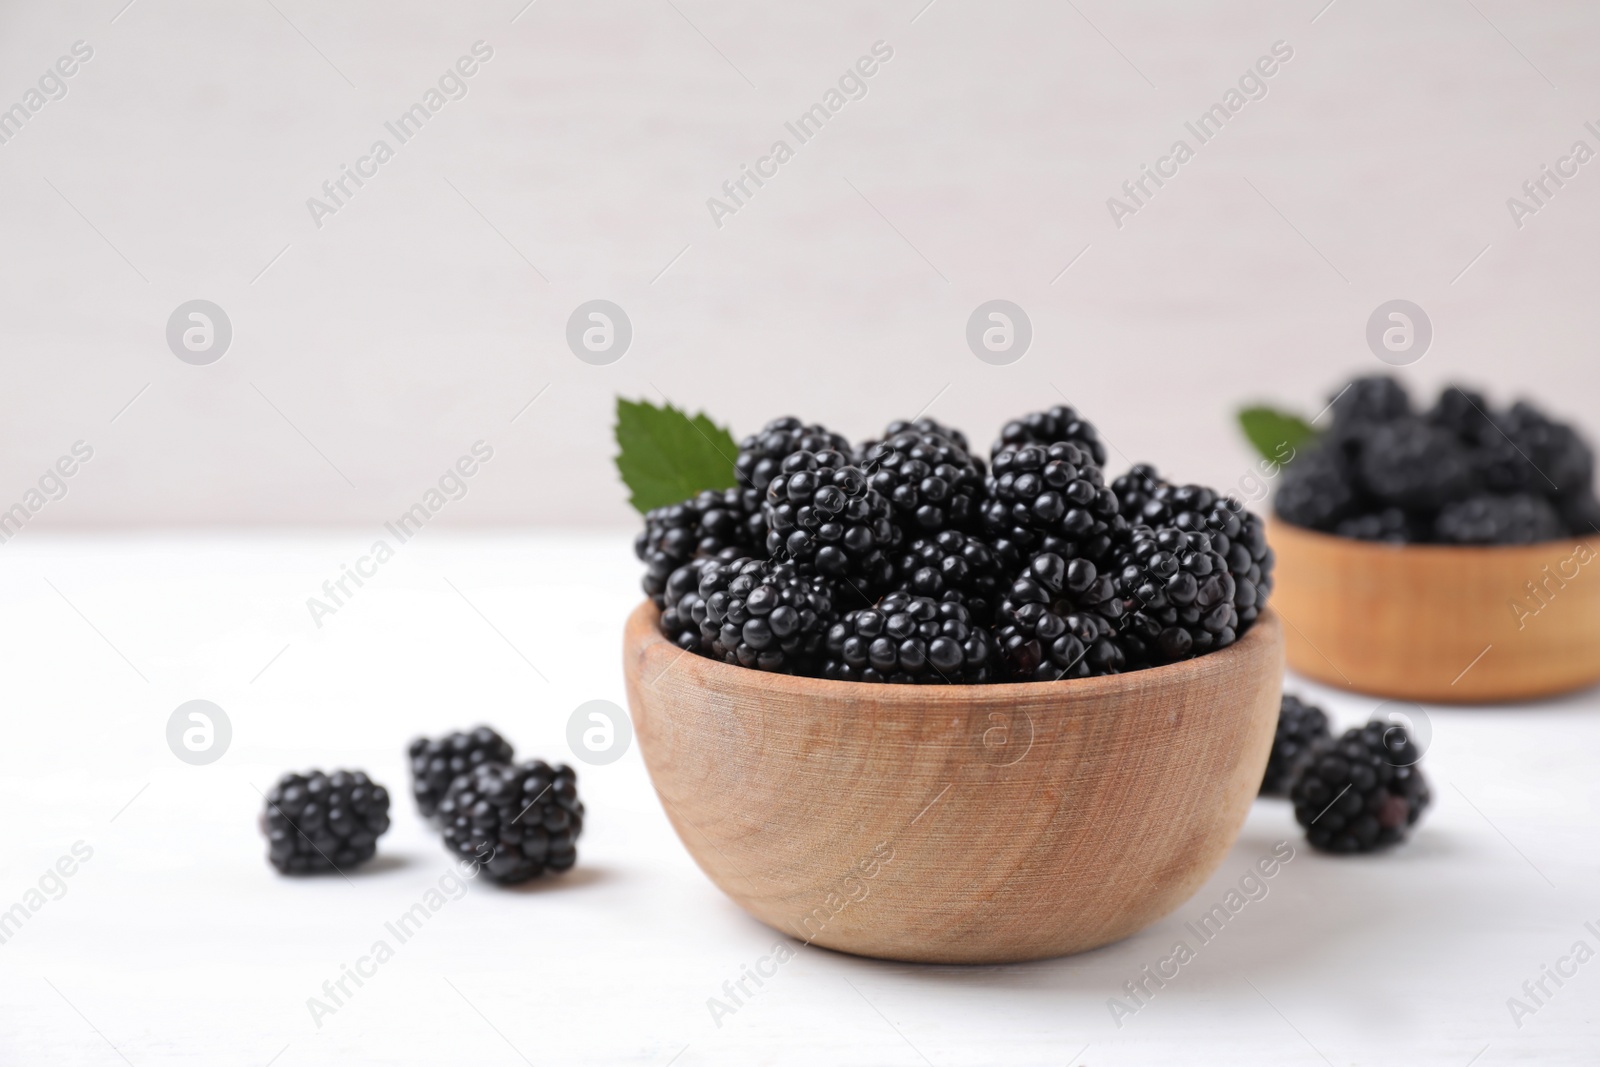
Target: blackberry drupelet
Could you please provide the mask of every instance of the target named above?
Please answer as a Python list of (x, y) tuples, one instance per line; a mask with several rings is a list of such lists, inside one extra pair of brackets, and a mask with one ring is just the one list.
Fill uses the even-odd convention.
[(1306, 828), (1309, 843), (1318, 849), (1338, 853), (1364, 853), (1403, 840), (1431, 799), (1429, 788), (1417, 765), (1422, 755), (1402, 725), (1371, 722), (1347, 731), (1337, 740), (1320, 743), (1290, 791), (1297, 821)]
[(836, 450), (799, 451), (785, 459), (782, 471), (769, 482), (764, 510), (767, 527), (766, 551), (774, 560), (794, 563), (803, 574), (818, 574), (845, 583), (869, 603), (893, 578), (893, 564), (888, 554), (898, 543), (902, 533), (892, 520), (890, 502), (868, 484), (867, 474)]
[(1281, 699), (1280, 711), (1272, 750), (1259, 793), (1271, 796), (1288, 796), (1301, 770), (1311, 759), (1316, 747), (1331, 741), (1328, 718), (1321, 708), (1303, 702), (1295, 696), (1284, 694)]
[(1060, 442), (1047, 446), (1025, 445), (1000, 451), (994, 459), (986, 487), (988, 498), (982, 509), (983, 527), (988, 537), (1012, 544), (1025, 557), (1047, 552), (1067, 558), (1101, 559), (1127, 525), (1121, 514), (1116, 494), (1103, 483), (1103, 475), (1090, 454), (1073, 442)]
[(829, 629), (824, 678), (890, 684), (978, 684), (997, 680), (998, 663), (992, 636), (986, 628), (975, 624), (967, 607), (957, 598), (940, 601), (903, 592), (892, 592), (874, 607), (851, 611)]
[(991, 449), (991, 461), (1003, 451), (1029, 444), (1046, 446), (1060, 442), (1072, 442), (1083, 448), (1096, 465), (1103, 466), (1106, 462), (1106, 450), (1094, 425), (1083, 418), (1070, 406), (1060, 405), (1044, 411), (1032, 413), (1007, 423)]
[(1436, 540), (1450, 544), (1492, 545), (1529, 544), (1562, 538), (1567, 532), (1561, 517), (1549, 501), (1540, 496), (1524, 493), (1508, 495), (1481, 494), (1445, 505), (1439, 512), (1433, 527)]
[(363, 771), (337, 770), (330, 775), (314, 769), (306, 775), (287, 773), (267, 793), (259, 824), (269, 843), (268, 861), (281, 873), (301, 874), (348, 870), (374, 857), (377, 838), (389, 829), (389, 795), (383, 786), (373, 783)]
[(989, 625), (1002, 587), (1006, 563), (992, 545), (976, 537), (954, 530), (944, 530), (934, 536), (916, 539), (906, 548), (897, 565), (894, 590), (939, 600), (953, 593), (968, 609), (977, 625)]
[(700, 628), (707, 654), (730, 663), (765, 671), (803, 674), (815, 672), (829, 627), (835, 619), (832, 590), (822, 578), (802, 575), (794, 564), (746, 558), (729, 563), (709, 562), (702, 571), (697, 594), (703, 601), (703, 619)]
[(454, 782), (439, 807), (445, 846), (462, 859), (478, 862), (493, 880), (505, 884), (520, 883), (548, 871), (561, 873), (576, 864), (575, 843), (583, 828), (584, 806), (578, 798), (575, 772), (564, 764), (552, 767), (539, 759), (519, 764), (499, 763), (481, 764)]
[(1174, 662), (1220, 649), (1235, 642), (1242, 626), (1236, 604), (1237, 584), (1224, 556), (1213, 547), (1210, 535), (1203, 532), (1139, 526), (1130, 531), (1128, 545), (1117, 553), (1114, 585), (1125, 610), (1119, 626), (1121, 644), (1132, 665), (1145, 666)]
[(1111, 576), (1100, 573), (1093, 561), (1081, 558), (1067, 560), (1055, 553), (1044, 553), (1032, 559), (1021, 576), (1012, 585), (996, 611), (996, 639), (1010, 676), (1017, 681), (1044, 680), (1118, 673), (1127, 665), (1127, 655), (1117, 634), (1125, 609)]
[(816, 452), (830, 449), (849, 454), (850, 448), (848, 440), (820, 425), (807, 425), (793, 417), (780, 417), (767, 423), (759, 433), (748, 436), (741, 442), (735, 464), (735, 473), (740, 490), (744, 492), (750, 512), (758, 514), (769, 483), (780, 471), (784, 460), (796, 451)]
[(1455, 434), (1417, 418), (1408, 418), (1374, 426), (1366, 438), (1357, 469), (1360, 485), (1377, 501), (1416, 512), (1432, 511), (1471, 492), (1476, 482), (1470, 455)]
[(984, 488), (984, 467), (957, 444), (938, 433), (904, 430), (877, 442), (867, 442), (857, 454), (856, 463), (867, 475), (867, 484), (892, 505), (896, 522), (911, 536), (948, 529), (973, 530)]
[(1279, 485), (1273, 501), (1276, 514), (1287, 523), (1331, 533), (1338, 522), (1357, 510), (1360, 504), (1346, 457), (1336, 445), (1319, 441), (1301, 448), (1293, 460), (1282, 468)]
[(1390, 507), (1379, 511), (1350, 516), (1337, 522), (1333, 531), (1336, 535), (1353, 539), (1402, 544), (1418, 540), (1414, 525), (1403, 509)]
[(688, 500), (648, 512), (645, 517), (645, 528), (635, 539), (635, 555), (647, 565), (641, 585), (660, 609), (665, 607), (663, 592), (666, 581), (673, 571), (694, 558), (715, 556), (730, 550), (736, 556), (754, 554), (765, 537), (765, 528), (758, 508), (748, 508), (745, 496), (735, 489), (722, 491), (706, 490)]
[(494, 730), (486, 726), (480, 726), (470, 731), (457, 731), (438, 739), (419, 737), (412, 741), (408, 749), (412, 778), (412, 791), (419, 813), (425, 818), (432, 818), (454, 778), (485, 762), (510, 762), (513, 757), (513, 746)]

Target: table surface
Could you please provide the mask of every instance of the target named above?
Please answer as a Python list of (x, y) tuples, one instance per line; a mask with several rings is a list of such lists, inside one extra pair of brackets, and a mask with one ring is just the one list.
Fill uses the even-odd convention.
[[(1519, 708), (1426, 708), (1433, 735), (1423, 764), (1436, 797), (1413, 841), (1383, 856), (1333, 859), (1306, 850), (1284, 801), (1258, 800), (1222, 868), (1173, 915), (1123, 942), (1072, 958), (1006, 967), (929, 967), (870, 961), (807, 947), (732, 1012), (714, 1016), (707, 1002), (770, 951), (777, 935), (744, 915), (706, 880), (674, 837), (635, 749), (605, 767), (576, 764), (589, 818), (573, 873), (515, 890), (468, 882), (402, 944), (384, 926), (450, 879), (447, 856), (417, 816), (407, 792), (405, 745), (412, 736), (491, 722), (526, 755), (568, 761), (567, 718), (585, 700), (625, 701), (617, 648), (637, 572), (623, 533), (455, 535), (432, 529), (405, 544), (331, 614), (314, 621), (305, 601), (366, 553), (381, 530), (296, 535), (19, 537), (0, 548), (0, 640), (7, 651), (0, 908), (26, 914), (0, 947), (0, 1063), (301, 1065), (318, 1063), (811, 1064), (1470, 1064), (1595, 1062), (1600, 936), (1596, 691)], [(269, 870), (254, 824), (264, 791), (282, 771), (361, 766), (392, 789), (394, 825), (373, 864), (346, 877), (287, 880)], [(1281, 840), (1296, 853), (1255, 900), (1136, 1012), (1114, 1016), (1109, 1003)], [(181, 763), (166, 744), (168, 717), (190, 699), (215, 701), (232, 723), (228, 751), (209, 766)], [(320, 1018), (307, 1005), (382, 940), (394, 953)], [(1367, 718), (1377, 700), (1338, 695), (1291, 677), (1290, 688), (1320, 700), (1341, 726)]]

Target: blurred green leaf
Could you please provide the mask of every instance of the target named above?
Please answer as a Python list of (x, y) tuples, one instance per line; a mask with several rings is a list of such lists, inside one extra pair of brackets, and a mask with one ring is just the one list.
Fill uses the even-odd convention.
[(1238, 421), (1246, 437), (1264, 458), (1276, 463), (1285, 463), (1304, 444), (1316, 436), (1316, 431), (1302, 417), (1265, 406), (1253, 406), (1242, 409), (1238, 415)]
[(734, 463), (738, 449), (728, 430), (713, 423), (703, 412), (691, 417), (669, 403), (659, 407), (645, 401), (636, 402), (617, 397), (615, 438), (620, 450), (614, 461), (620, 476), (631, 493), (630, 502), (640, 513), (686, 500), (702, 490), (733, 488), (736, 484)]

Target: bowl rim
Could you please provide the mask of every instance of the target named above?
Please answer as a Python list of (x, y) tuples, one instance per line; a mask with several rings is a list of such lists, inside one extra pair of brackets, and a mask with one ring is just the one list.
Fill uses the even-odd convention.
[(935, 685), (931, 684), (875, 683), (818, 678), (761, 671), (699, 655), (671, 644), (656, 626), (660, 611), (648, 597), (630, 613), (625, 626), (625, 643), (630, 652), (636, 647), (641, 658), (662, 647), (680, 655), (695, 655), (697, 667), (716, 677), (726, 678), (731, 685), (754, 685), (798, 694), (832, 692), (840, 696), (864, 690), (880, 700), (965, 704), (975, 692), (1001, 700), (1007, 697), (1018, 700), (1055, 692), (1066, 698), (1091, 700), (1140, 688), (1192, 684), (1192, 680), (1240, 669), (1243, 659), (1254, 656), (1260, 647), (1283, 640), (1281, 619), (1269, 604), (1241, 638), (1228, 647), (1179, 662), (1111, 675), (1046, 681)]
[(1589, 538), (1583, 536), (1562, 538), (1522, 544), (1480, 545), (1463, 545), (1436, 543), (1397, 543), (1356, 539), (1317, 530), (1284, 520), (1274, 513), (1267, 517), (1267, 532), (1270, 545), (1273, 530), (1283, 528), (1291, 531), (1290, 535), (1339, 545), (1351, 551), (1376, 554), (1405, 552), (1417, 556), (1429, 555), (1440, 557), (1465, 555), (1471, 553), (1506, 555), (1515, 552), (1547, 551), (1554, 546), (1565, 546), (1575, 551), (1580, 546), (1594, 547)]

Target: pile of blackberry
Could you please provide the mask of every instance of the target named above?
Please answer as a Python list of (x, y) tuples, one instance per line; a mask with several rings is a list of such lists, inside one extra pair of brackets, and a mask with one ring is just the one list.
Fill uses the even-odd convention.
[(1431, 793), (1419, 765), (1423, 753), (1403, 725), (1376, 719), (1332, 737), (1327, 716), (1321, 709), (1286, 693), (1282, 698), (1274, 744), (1260, 791), (1261, 795), (1288, 797), (1312, 847), (1323, 851), (1349, 854), (1371, 852), (1403, 841), (1431, 801)]
[(1105, 446), (1094, 426), (1071, 407), (1059, 406), (1007, 422), (986, 456), (973, 451), (965, 434), (930, 418), (890, 422), (882, 434), (854, 445), (827, 428), (790, 417), (776, 419), (742, 442), (732, 475), (736, 488), (708, 492), (648, 514), (635, 548), (646, 569), (643, 587), (660, 609), (661, 633), (687, 651), (753, 669), (814, 677), (890, 684), (976, 684), (1086, 677), (1160, 666), (1226, 647), (1243, 635), (1263, 611), (1272, 588), (1273, 559), (1260, 517), (1208, 487), (1170, 483), (1146, 463), (1108, 480)]
[(1401, 383), (1389, 376), (1372, 376), (1353, 380), (1331, 401), (1331, 425), (1284, 466), (1274, 504), (1277, 515), (1289, 523), (1345, 537), (1385, 542), (1478, 545), (1524, 544), (1593, 534), (1600, 530), (1600, 505), (1594, 491), (1594, 451), (1570, 425), (1556, 421), (1524, 401), (1507, 409), (1493, 408), (1482, 394), (1459, 386), (1447, 386), (1429, 410), (1416, 409)]

